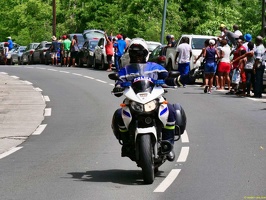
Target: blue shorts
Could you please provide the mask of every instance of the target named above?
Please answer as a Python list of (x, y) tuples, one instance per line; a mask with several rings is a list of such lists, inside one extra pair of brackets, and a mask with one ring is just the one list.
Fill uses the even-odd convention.
[(205, 63), (204, 73), (206, 74), (215, 73), (217, 68), (217, 63), (215, 62), (211, 62), (213, 63)]

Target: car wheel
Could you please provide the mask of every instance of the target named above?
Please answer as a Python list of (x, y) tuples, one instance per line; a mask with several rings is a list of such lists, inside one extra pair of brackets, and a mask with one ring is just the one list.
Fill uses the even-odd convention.
[(94, 55), (93, 62), (93, 68), (96, 69), (98, 68), (98, 64), (97, 64), (95, 56)]
[(167, 71), (172, 71), (173, 69), (172, 65), (172, 61), (170, 60), (169, 60), (166, 67)]
[(92, 65), (90, 61), (90, 58), (88, 56), (87, 61), (87, 67), (92, 67)]
[(101, 70), (105, 69), (104, 57), (102, 57), (101, 62), (100, 68)]
[(81, 58), (76, 58), (79, 60), (77, 62), (79, 67), (83, 67), (83, 63)]

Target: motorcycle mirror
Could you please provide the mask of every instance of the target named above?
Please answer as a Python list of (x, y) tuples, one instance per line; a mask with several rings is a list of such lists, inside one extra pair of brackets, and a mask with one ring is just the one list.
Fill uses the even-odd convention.
[(177, 78), (176, 77), (180, 76), (180, 72), (178, 71), (170, 71), (169, 73), (169, 77), (173, 78)]
[(114, 80), (119, 80), (119, 78), (118, 73), (114, 72), (116, 73), (111, 73), (108, 75), (109, 79)]

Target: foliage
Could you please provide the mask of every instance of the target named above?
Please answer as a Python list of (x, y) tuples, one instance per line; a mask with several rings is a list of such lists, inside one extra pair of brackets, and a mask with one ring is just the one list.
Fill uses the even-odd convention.
[[(69, 33), (73, 33), (82, 32), (87, 29), (97, 29), (106, 30), (108, 34), (114, 34), (122, 33), (131, 38), (138, 37), (142, 37), (147, 40), (160, 41), (162, 25), (162, 19), (164, 0), (72, 0), (56, 0), (56, 28), (57, 36)], [(262, 1), (238, 0), (211, 0), (207, 1), (195, 0), (168, 0), (165, 31), (164, 35), (173, 34), (177, 39), (181, 34), (190, 33), (196, 34), (219, 35), (219, 25), (222, 23), (232, 30), (233, 25), (238, 24), (242, 33), (250, 33), (253, 35), (259, 35), (261, 31), (261, 19)], [(53, 29), (52, 20), (53, 22), (52, 5), (53, 0), (2, 0), (0, 3), (0, 15), (6, 17), (1, 17), (0, 22), (0, 40), (5, 41), (7, 36), (11, 36), (18, 44), (25, 45), (31, 42), (39, 42), (43, 40), (50, 40), (52, 35)]]

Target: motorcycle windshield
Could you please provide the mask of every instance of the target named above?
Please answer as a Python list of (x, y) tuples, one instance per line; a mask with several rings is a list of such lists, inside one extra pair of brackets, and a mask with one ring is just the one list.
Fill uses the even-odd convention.
[(154, 86), (154, 84), (151, 80), (147, 80), (150, 78), (147, 79), (147, 77), (139, 77), (135, 78), (132, 84), (132, 86), (131, 86), (135, 93), (147, 92), (151, 93), (152, 90)]
[(154, 86), (154, 83), (152, 77), (150, 77), (149, 70), (146, 64), (147, 63), (131, 63), (130, 65), (126, 66), (126, 70), (128, 75), (131, 76), (132, 84), (131, 86), (135, 93), (146, 92), (151, 92)]

